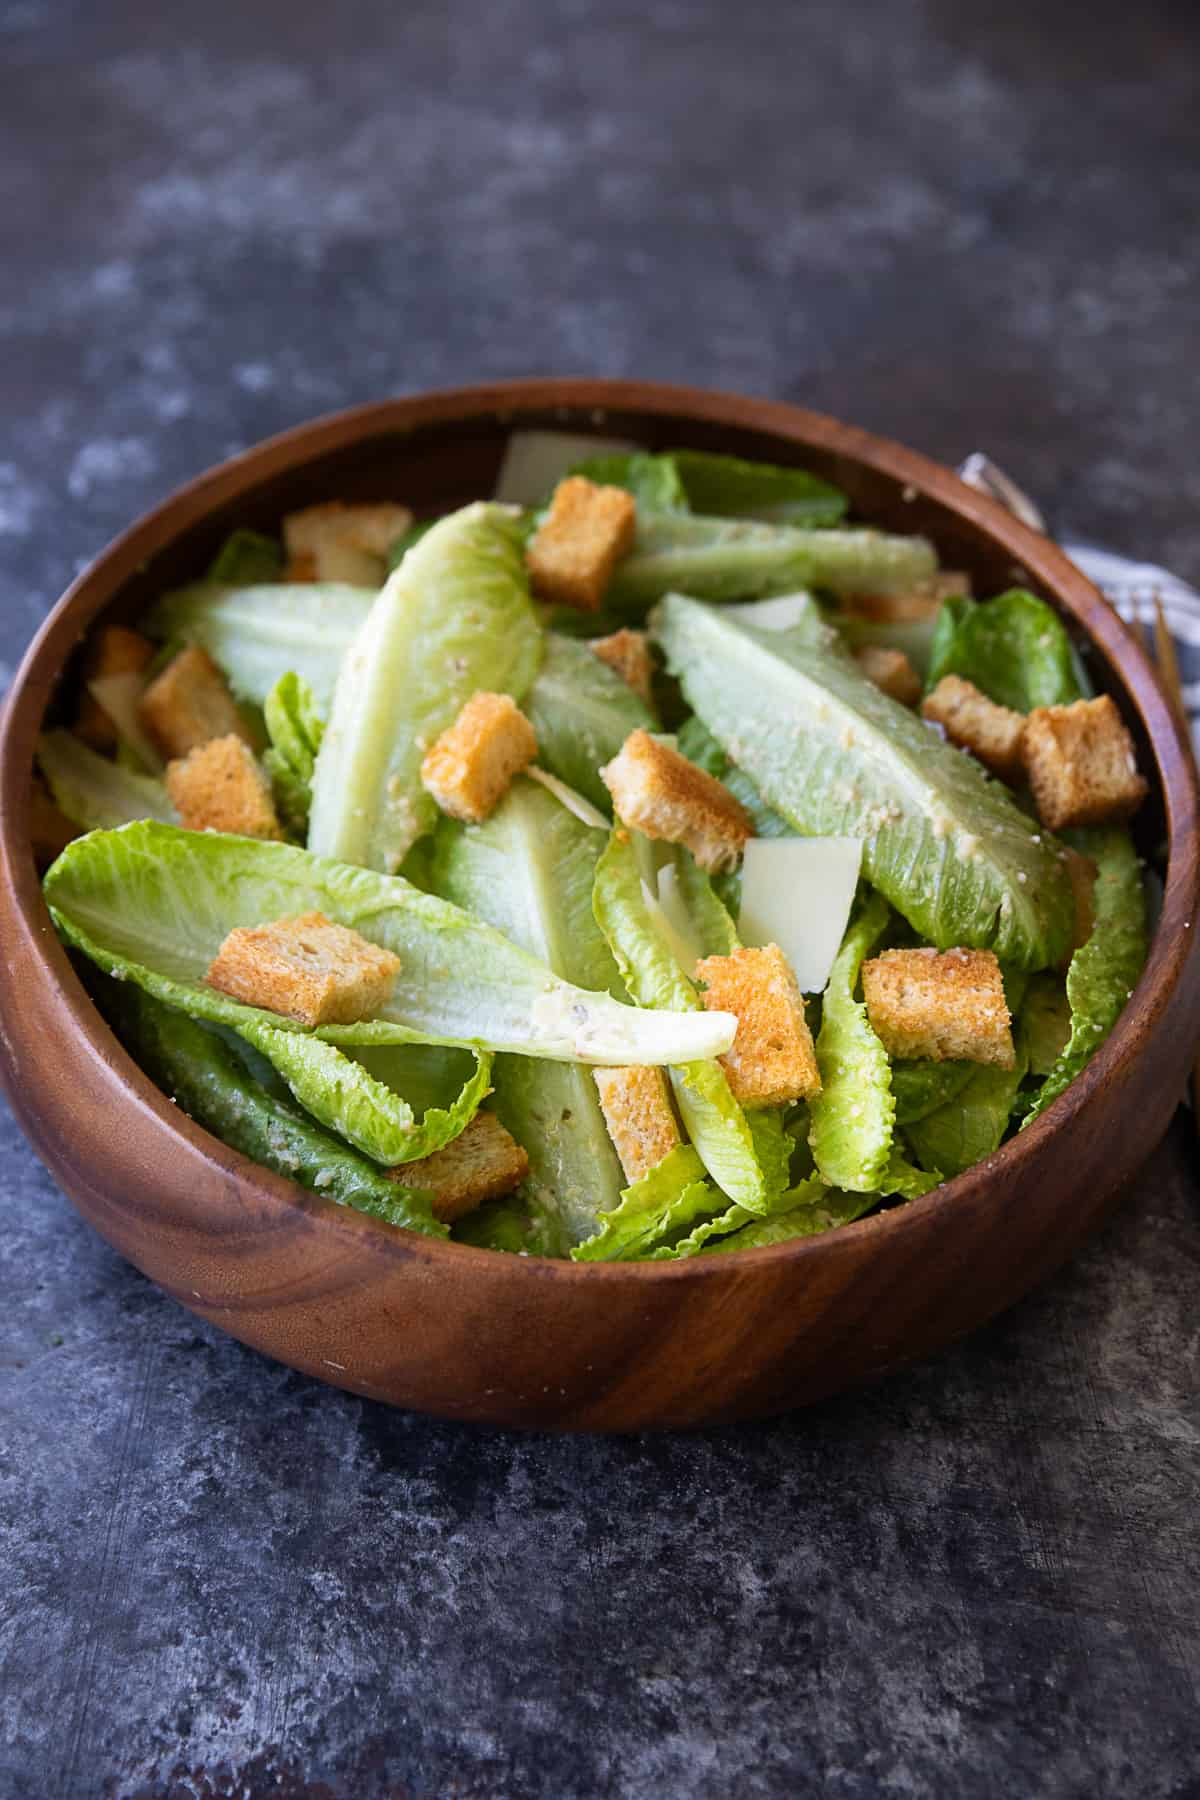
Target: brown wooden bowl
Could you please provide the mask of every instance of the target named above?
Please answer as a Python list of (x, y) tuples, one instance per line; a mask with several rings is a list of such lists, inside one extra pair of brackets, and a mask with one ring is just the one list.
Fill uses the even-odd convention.
[[(39, 632), (12, 685), (0, 737), (0, 1078), (34, 1147), (84, 1216), (123, 1254), (188, 1308), (273, 1357), (352, 1391), (433, 1413), (505, 1425), (598, 1429), (693, 1425), (779, 1411), (876, 1376), (940, 1346), (1002, 1310), (1062, 1262), (1095, 1224), (1166, 1128), (1200, 1032), (1200, 906), (1196, 785), (1181, 730), (1139, 647), (1104, 600), (1053, 544), (919, 454), (802, 409), (681, 388), (589, 380), (515, 382), (368, 405), (288, 432), (201, 476), (127, 531), (75, 582)], [(285, 511), (326, 498), (402, 498), (429, 512), (490, 493), (507, 431), (517, 422), (623, 434), (656, 449), (680, 443), (803, 464), (845, 488), (859, 517), (932, 537), (948, 565), (969, 569), (983, 593), (1020, 579), (1057, 605), (1089, 648), (1094, 671), (1120, 702), (1159, 790), (1141, 828), (1169, 844), (1163, 910), (1143, 977), (1107, 1044), (1047, 1114), (990, 1159), (922, 1199), (814, 1239), (682, 1264), (583, 1265), (506, 1255), (422, 1238), (337, 1207), (237, 1155), (181, 1114), (134, 1064), (94, 1009), (49, 922), (27, 840), (33, 744), (71, 654), (101, 614), (134, 619), (162, 589), (193, 579), (235, 525), (271, 527)]]

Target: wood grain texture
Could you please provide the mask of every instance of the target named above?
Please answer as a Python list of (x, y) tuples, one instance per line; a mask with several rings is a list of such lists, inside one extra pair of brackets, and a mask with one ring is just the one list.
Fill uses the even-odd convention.
[[(734, 1419), (810, 1401), (924, 1354), (998, 1312), (1061, 1262), (1096, 1223), (1167, 1126), (1200, 1031), (1200, 955), (1194, 943), (1200, 886), (1195, 782), (1176, 719), (1140, 649), (1109, 607), (1055, 547), (920, 455), (801, 409), (696, 391), (599, 381), (516, 382), (363, 407), (285, 434), (203, 476), (134, 526), (78, 580), (46, 622), (16, 677), (0, 733), (0, 1077), (34, 1146), (81, 1211), (122, 1253), (193, 1310), (278, 1359), (360, 1393), (452, 1417), (555, 1428), (622, 1429)], [(25, 835), (32, 745), (73, 652), (99, 615), (134, 618), (162, 588), (193, 576), (233, 524), (271, 525), (284, 510), (337, 493), (349, 499), (401, 495), (430, 511), (488, 492), (507, 430), (516, 421), (632, 435), (653, 449), (680, 442), (803, 463), (847, 489), (856, 513), (895, 529), (927, 531), (947, 564), (969, 568), (983, 592), (1019, 578), (1056, 603), (1090, 644), (1095, 669), (1121, 702), (1158, 791), (1141, 829), (1170, 844), (1163, 912), (1144, 977), (1112, 1037), (1079, 1080), (1036, 1124), (987, 1162), (920, 1201), (815, 1240), (680, 1265), (581, 1266), (505, 1256), (421, 1239), (340, 1209), (245, 1161), (180, 1115), (129, 1060), (92, 1008), (47, 919)]]

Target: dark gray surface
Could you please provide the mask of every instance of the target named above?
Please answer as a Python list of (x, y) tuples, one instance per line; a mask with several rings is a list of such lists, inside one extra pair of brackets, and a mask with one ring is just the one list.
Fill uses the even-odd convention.
[[(1198, 1795), (1197, 1200), (1191, 1135), (1180, 1122), (1113, 1226), (1058, 1280), (963, 1348), (881, 1388), (772, 1425), (671, 1439), (552, 1441), (443, 1426), (357, 1402), (279, 1369), (187, 1318), (82, 1226), (3, 1116), (0, 1257), (0, 1796), (549, 1796)], [(80, 561), (145, 505), (230, 449), (319, 411), (392, 391), (492, 375), (572, 370), (690, 380), (800, 400), (907, 438), (950, 460), (981, 443), (1039, 494), (1064, 527), (1200, 575), (1194, 391), (1200, 199), (1193, 81), (1200, 36), (1193, 7), (894, 0), (837, 7), (596, 4), (246, 6), (0, 4), (0, 532), (4, 549), (0, 676)]]

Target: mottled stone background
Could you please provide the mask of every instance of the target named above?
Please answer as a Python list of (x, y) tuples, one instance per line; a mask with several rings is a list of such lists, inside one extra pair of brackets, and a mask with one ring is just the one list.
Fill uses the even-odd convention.
[[(302, 1380), (191, 1321), (84, 1228), (2, 1115), (0, 1172), (0, 1795), (9, 1800), (118, 1796), (547, 1796), (1192, 1796), (1200, 1794), (1197, 1299), (1200, 1257), (1192, 1135), (1181, 1120), (1117, 1220), (1062, 1277), (963, 1348), (883, 1387), (771, 1425), (670, 1439), (560, 1441), (475, 1431), (391, 1413)], [(0, 683), (72, 571), (134, 514), (217, 457), (309, 414), (393, 391), (502, 374), (581, 371), (687, 380), (800, 400), (909, 439), (950, 461), (983, 444), (1039, 495), (1062, 528), (1200, 575), (1200, 463), (1196, 435), (1200, 16), (1190, 0), (1096, 0), (1086, 9), (1015, 0), (853, 0), (822, 5), (593, 0), (307, 5), (295, 0), (10, 0), (0, 5)]]

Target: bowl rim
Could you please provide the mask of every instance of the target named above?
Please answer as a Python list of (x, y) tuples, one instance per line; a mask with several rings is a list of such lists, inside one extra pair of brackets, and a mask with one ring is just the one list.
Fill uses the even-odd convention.
[[(1196, 830), (1200, 799), (1190, 744), (1138, 638), (1059, 547), (930, 458), (893, 440), (789, 403), (684, 385), (553, 375), (444, 388), (357, 405), (299, 423), (214, 464), (167, 495), (109, 542), (72, 581), (33, 636), (0, 707), (0, 869), (7, 877), (29, 950), (58, 988), (84, 1041), (111, 1066), (134, 1109), (182, 1137), (215, 1169), (233, 1168), (337, 1236), (345, 1234), (390, 1259), (495, 1265), (499, 1252), (398, 1228), (318, 1195), (234, 1151), (177, 1108), (130, 1056), (93, 1004), (54, 931), (28, 847), (29, 766), (18, 749), (33, 742), (66, 656), (139, 565), (211, 510), (270, 475), (280, 476), (352, 444), (476, 418), (518, 430), (522, 416), (561, 412), (564, 429), (584, 416), (602, 429), (606, 413), (634, 412), (758, 432), (800, 451), (811, 440), (945, 507), (1004, 551), (1046, 590), (1095, 646), (1140, 716), (1154, 761), (1166, 817), (1168, 850), (1163, 905), (1135, 993), (1154, 1022), (1198, 955), (1188, 930), (1200, 912), (1200, 853)], [(981, 1204), (992, 1182), (1019, 1178), (1037, 1159), (1043, 1146), (1107, 1084), (1116, 1083), (1143, 1050), (1128, 1005), (1100, 1050), (1039, 1118), (989, 1157), (918, 1198), (822, 1234), (729, 1253), (718, 1263), (707, 1257), (657, 1262), (583, 1263), (525, 1253), (503, 1258), (539, 1276), (574, 1282), (695, 1283), (753, 1264), (812, 1264), (825, 1254), (831, 1238), (888, 1239)], [(1178, 912), (1185, 930), (1171, 939), (1164, 923)], [(83, 600), (91, 601), (70, 631), (66, 622)]]

